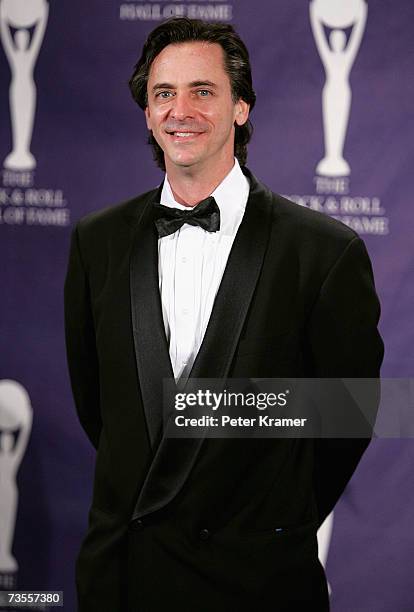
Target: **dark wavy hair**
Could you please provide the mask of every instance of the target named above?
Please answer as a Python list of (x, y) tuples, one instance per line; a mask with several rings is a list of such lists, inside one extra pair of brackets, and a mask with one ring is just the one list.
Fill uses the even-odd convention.
[[(143, 47), (142, 54), (135, 66), (134, 71), (129, 81), (129, 88), (136, 103), (144, 110), (147, 106), (148, 101), (147, 92), (147, 84), (151, 65), (155, 58), (167, 45), (195, 41), (201, 41), (220, 44), (224, 52), (224, 68), (230, 79), (232, 98), (235, 104), (240, 98), (250, 105), (250, 111), (254, 107), (256, 99), (252, 84), (251, 68), (247, 48), (232, 26), (228, 24), (207, 22), (183, 17), (169, 19), (154, 29), (149, 35)], [(247, 155), (247, 145), (251, 138), (253, 127), (249, 119), (241, 127), (235, 123), (235, 132), (234, 153), (242, 166), (246, 163)], [(165, 171), (165, 163), (163, 151), (155, 139), (151, 130), (148, 143), (152, 145), (154, 160), (161, 169)]]

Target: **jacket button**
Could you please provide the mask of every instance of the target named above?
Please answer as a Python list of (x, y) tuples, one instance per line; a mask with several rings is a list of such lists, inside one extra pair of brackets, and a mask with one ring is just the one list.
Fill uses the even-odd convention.
[(133, 530), (137, 530), (138, 531), (143, 529), (144, 525), (142, 519), (137, 519), (133, 521), (131, 526)]
[(204, 528), (205, 529), (201, 529), (199, 533), (199, 538), (204, 541), (208, 540), (210, 537), (210, 532), (208, 529)]

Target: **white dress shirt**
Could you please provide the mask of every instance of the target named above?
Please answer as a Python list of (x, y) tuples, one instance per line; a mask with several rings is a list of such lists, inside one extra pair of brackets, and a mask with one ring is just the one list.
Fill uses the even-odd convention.
[[(185, 224), (175, 232), (158, 240), (159, 285), (164, 325), (169, 347), (169, 352), (175, 379), (187, 379), (204, 337), (215, 299), (235, 236), (243, 217), (249, 193), (249, 181), (243, 174), (236, 158), (233, 168), (221, 183), (210, 195), (214, 197), (220, 210), (220, 230), (216, 232), (208, 232), (200, 227)], [(167, 176), (166, 175), (161, 196), (161, 205), (189, 210), (189, 208), (175, 201)]]

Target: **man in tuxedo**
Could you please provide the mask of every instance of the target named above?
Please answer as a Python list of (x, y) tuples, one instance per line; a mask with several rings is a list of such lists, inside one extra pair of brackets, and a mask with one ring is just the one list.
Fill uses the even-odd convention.
[(325, 575), (318, 560), (316, 531), (342, 494), (368, 443), (368, 439), (175, 439), (166, 435), (162, 423), (163, 379), (190, 382), (195, 378), (378, 377), (384, 349), (377, 328), (379, 309), (369, 258), (362, 240), (349, 228), (326, 216), (303, 208), (271, 192), (245, 166), (250, 129), (249, 114), (255, 103), (248, 52), (232, 26), (178, 18), (159, 25), (149, 36), (130, 82), (131, 92), (145, 114), (156, 161), (167, 173), (160, 187), (118, 205), (81, 218), (73, 232), (65, 289), (65, 318), (68, 362), (76, 408), (84, 430), (97, 451), (95, 478), (88, 530), (76, 564), (80, 612), (157, 612), (172, 608), (188, 612), (244, 610), (324, 611), (329, 609)]

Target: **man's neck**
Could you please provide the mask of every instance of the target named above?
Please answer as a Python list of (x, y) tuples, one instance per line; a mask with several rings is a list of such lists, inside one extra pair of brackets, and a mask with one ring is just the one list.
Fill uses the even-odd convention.
[(227, 164), (218, 169), (211, 171), (198, 171), (193, 168), (167, 168), (167, 175), (175, 201), (183, 205), (193, 207), (202, 200), (210, 196), (211, 194), (230, 172), (234, 165), (234, 157)]

